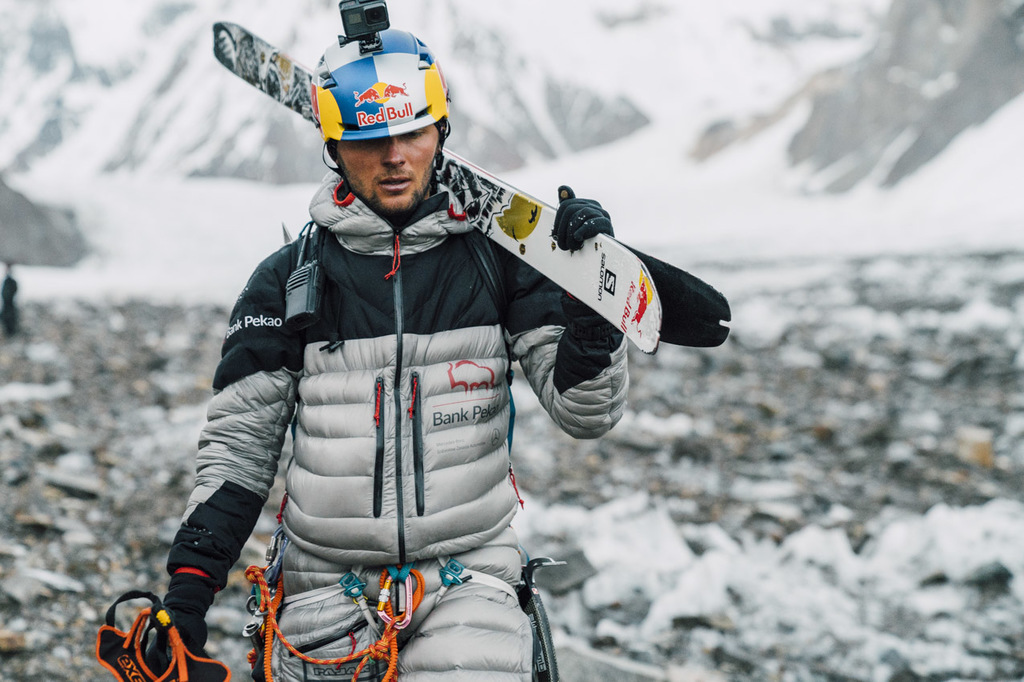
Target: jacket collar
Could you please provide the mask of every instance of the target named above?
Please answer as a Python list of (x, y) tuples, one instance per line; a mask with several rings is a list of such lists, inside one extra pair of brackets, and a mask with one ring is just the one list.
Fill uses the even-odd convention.
[(396, 233), (400, 234), (403, 253), (414, 253), (426, 250), (438, 244), (451, 234), (465, 233), (474, 228), (467, 220), (458, 218), (461, 212), (449, 190), (441, 184), (438, 192), (423, 202), (405, 226), (397, 228), (376, 213), (357, 197), (349, 193), (337, 174), (331, 172), (321, 182), (310, 204), (310, 215), (316, 224), (333, 232), (343, 246), (357, 252), (374, 255), (392, 255)]

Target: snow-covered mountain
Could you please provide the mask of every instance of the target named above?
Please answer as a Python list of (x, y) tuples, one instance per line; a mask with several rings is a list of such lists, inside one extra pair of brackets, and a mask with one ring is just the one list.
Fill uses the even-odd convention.
[[(787, 156), (792, 164), (805, 164), (809, 170), (803, 189), (843, 192), (866, 180), (873, 185), (894, 186), (942, 154), (962, 132), (981, 125), (1024, 90), (1024, 2), (939, 3), (928, 0), (896, 0), (880, 24), (876, 41), (865, 55), (838, 68), (816, 74), (799, 90), (773, 110), (747, 120), (726, 117), (707, 128), (695, 150), (695, 157), (706, 159), (735, 141), (751, 138), (775, 124), (797, 106), (811, 102), (812, 111), (788, 145)], [(782, 19), (773, 24), (773, 42), (784, 44), (802, 36)]]
[[(921, 24), (906, 20), (921, 0), (721, 0), (717, 2), (638, 0), (510, 1), (498, 4), (459, 0), (390, 0), (392, 23), (421, 35), (441, 58), (453, 93), (454, 149), (548, 202), (560, 183), (600, 199), (613, 215), (618, 236), (693, 269), (702, 262), (899, 252), (1024, 248), (1024, 196), (1017, 189), (1024, 170), (1024, 98), (1015, 94), (1021, 53), (1020, 0), (985, 3), (985, 10), (956, 11), (976, 4), (944, 3)], [(11, 186), (34, 200), (73, 210), (90, 243), (90, 254), (73, 272), (30, 270), (24, 296), (105, 295), (231, 300), (254, 265), (280, 242), (280, 224), (304, 224), (311, 180), (322, 175), (319, 135), (300, 118), (262, 96), (218, 65), (212, 55), (212, 22), (237, 21), (311, 65), (340, 29), (336, 0), (209, 0), (111, 0), (87, 5), (70, 0), (0, 1), (0, 171)], [(909, 149), (917, 161), (894, 186), (886, 172)], [(972, 115), (943, 116), (951, 106)]]
[[(875, 39), (876, 23), (888, 0), (833, 0), (808, 4), (791, 0), (665, 3), (642, 0), (549, 3), (536, 0), (517, 0), (497, 5), (466, 0), (391, 0), (392, 24), (415, 32), (439, 54), (452, 87), (455, 148), (497, 171), (562, 156), (619, 139), (653, 124), (669, 124), (691, 135), (717, 117), (742, 116), (776, 105), (817, 71), (846, 63), (867, 49)], [(216, 19), (239, 22), (310, 66), (341, 28), (336, 0), (190, 2), (179, 0), (110, 0), (88, 6), (68, 0), (27, 3), (5, 0), (0, 71), (0, 169), (18, 173), (43, 164), (63, 166), (71, 159), (91, 172), (144, 171), (189, 176), (235, 176), (276, 182), (314, 180), (321, 174), (318, 137), (305, 122), (248, 89), (214, 62), (210, 26)], [(789, 32), (785, 41), (774, 38), (782, 26)]]
[(885, 186), (895, 185), (943, 153), (951, 141), (966, 130), (984, 123), (997, 111), (1024, 92), (1024, 2), (935, 3), (928, 0), (900, 0), (883, 23), (881, 37), (867, 57), (837, 72), (833, 86), (818, 94), (806, 125), (794, 138), (788, 151), (793, 162), (807, 161), (818, 173), (818, 184), (831, 191), (844, 191), (868, 178)]

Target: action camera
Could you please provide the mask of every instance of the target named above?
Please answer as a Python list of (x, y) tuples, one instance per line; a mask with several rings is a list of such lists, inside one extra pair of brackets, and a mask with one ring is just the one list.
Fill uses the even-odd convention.
[(345, 37), (350, 41), (359, 41), (363, 43), (374, 43), (379, 41), (379, 32), (388, 29), (390, 24), (385, 0), (341, 0), (339, 6)]

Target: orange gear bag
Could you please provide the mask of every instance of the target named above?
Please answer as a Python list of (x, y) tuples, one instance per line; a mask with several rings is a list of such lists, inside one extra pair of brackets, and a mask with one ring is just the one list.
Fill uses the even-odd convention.
[[(106, 612), (106, 624), (101, 627), (97, 635), (96, 655), (99, 662), (122, 682), (230, 682), (231, 672), (223, 663), (193, 654), (184, 644), (170, 614), (156, 595), (149, 592), (132, 590), (118, 598)], [(145, 654), (150, 631), (162, 632), (166, 635), (171, 654), (169, 667), (163, 671), (153, 671), (146, 665)], [(153, 605), (141, 611), (127, 633), (115, 628), (115, 609), (121, 602), (147, 597)]]

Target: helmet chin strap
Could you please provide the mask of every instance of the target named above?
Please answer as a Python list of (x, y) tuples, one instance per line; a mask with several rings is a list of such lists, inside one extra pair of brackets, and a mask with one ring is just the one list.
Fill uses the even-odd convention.
[(444, 145), (451, 132), (450, 124), (447, 118), (443, 118), (434, 124), (439, 133), (439, 141), (437, 151), (434, 157), (434, 170), (430, 195), (436, 194), (441, 183), (442, 175), (442, 170), (444, 161), (443, 152)]
[(334, 140), (329, 140), (324, 143), (322, 150), (322, 157), (324, 162), (327, 167), (341, 175), (341, 169), (335, 161), (328, 147)]

